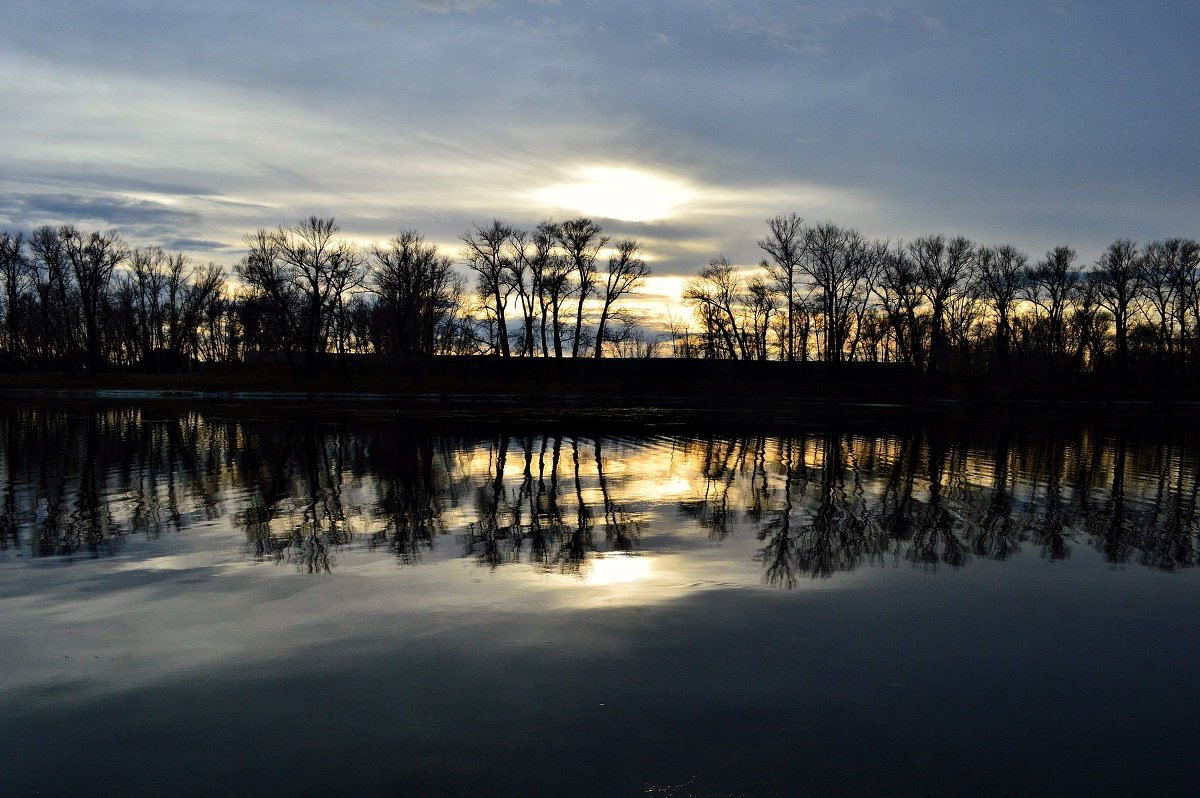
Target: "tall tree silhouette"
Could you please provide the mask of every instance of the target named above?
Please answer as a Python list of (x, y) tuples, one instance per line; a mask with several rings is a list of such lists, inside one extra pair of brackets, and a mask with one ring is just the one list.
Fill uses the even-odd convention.
[(434, 355), (438, 328), (450, 312), (456, 298), (457, 278), (450, 258), (440, 255), (434, 245), (426, 243), (417, 231), (406, 230), (399, 233), (385, 246), (374, 246), (371, 250), (371, 267), (368, 286), (378, 297), (385, 332), (380, 336), (386, 338), (385, 348), (403, 357), (427, 358)]
[(478, 275), (478, 288), (480, 295), (489, 298), (496, 325), (496, 353), (503, 357), (510, 356), (510, 348), (506, 314), (507, 302), (512, 290), (508, 277), (510, 255), (507, 244), (515, 231), (511, 226), (498, 219), (494, 219), (489, 227), (475, 226), (461, 237), (464, 244), (463, 256), (469, 268)]
[(598, 359), (602, 356), (602, 352), (606, 328), (616, 304), (624, 297), (642, 285), (651, 272), (649, 265), (640, 256), (641, 245), (634, 239), (623, 239), (615, 243), (615, 252), (609, 259), (601, 296), (601, 311), (597, 326), (594, 357)]
[(768, 233), (767, 237), (757, 242), (759, 247), (770, 256), (768, 268), (784, 298), (784, 308), (786, 323), (782, 356), (789, 362), (795, 361), (795, 324), (799, 271), (807, 246), (807, 232), (802, 218), (793, 213), (767, 219)]
[(929, 373), (936, 373), (944, 367), (947, 350), (946, 313), (948, 303), (967, 276), (967, 268), (971, 261), (974, 251), (973, 244), (967, 239), (959, 237), (947, 241), (943, 235), (932, 235), (915, 239), (909, 246), (909, 252), (915, 265), (918, 282), (925, 298), (931, 308), (931, 323), (928, 368)]
[(596, 278), (596, 261), (601, 250), (609, 241), (598, 224), (585, 216), (564, 221), (555, 228), (557, 239), (575, 276), (576, 308), (572, 357), (579, 357), (584, 339), (583, 317), (585, 304), (595, 288)]

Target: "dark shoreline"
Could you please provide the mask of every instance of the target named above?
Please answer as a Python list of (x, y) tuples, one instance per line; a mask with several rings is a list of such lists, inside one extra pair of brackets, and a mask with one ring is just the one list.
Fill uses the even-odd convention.
[(471, 397), (476, 400), (520, 396), (556, 404), (607, 404), (640, 403), (648, 399), (707, 406), (735, 401), (849, 401), (866, 403), (1072, 401), (1095, 402), (1200, 402), (1200, 380), (1184, 378), (1171, 379), (1149, 373), (1135, 374), (1123, 382), (1099, 373), (1058, 373), (1039, 369), (1011, 379), (987, 374), (936, 376), (920, 373), (899, 364), (754, 361), (659, 359), (536, 359), (477, 356), (446, 356), (427, 361), (406, 362), (387, 357), (352, 356), (343, 364), (330, 362), (318, 377), (300, 378), (283, 362), (240, 363), (206, 366), (184, 373), (141, 373), (117, 370), (93, 375), (48, 371), (0, 372), (0, 388), (48, 391), (169, 391), (211, 394), (375, 395), (426, 400), (430, 397)]
[(1037, 385), (998, 384), (984, 380), (935, 380), (891, 366), (852, 363), (835, 372), (823, 364), (658, 360), (557, 361), (454, 358), (418, 365), (358, 368), (299, 381), (281, 364), (225, 366), (179, 375), (109, 374), (91, 376), (45, 373), (4, 374), (0, 379), (0, 402), (16, 404), (151, 404), (176, 408), (200, 405), (209, 411), (268, 413), (289, 410), (322, 417), (352, 415), (396, 421), (405, 418), (456, 423), (499, 421), (585, 424), (644, 430), (733, 427), (763, 429), (843, 422), (889, 424), (940, 419), (967, 424), (1019, 424), (1036, 416), (1037, 424), (1100, 421), (1130, 424), (1189, 421), (1200, 416), (1200, 395), (1189, 386), (1168, 390), (1158, 385), (1119, 389), (1089, 374)]

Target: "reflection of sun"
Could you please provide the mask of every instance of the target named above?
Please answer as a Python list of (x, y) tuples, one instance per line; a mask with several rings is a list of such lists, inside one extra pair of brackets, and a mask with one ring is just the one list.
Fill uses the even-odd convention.
[(587, 583), (593, 585), (607, 585), (633, 582), (646, 578), (650, 572), (650, 564), (648, 558), (624, 554), (609, 554), (592, 558), (586, 578)]
[(637, 222), (663, 219), (674, 215), (682, 205), (695, 198), (696, 192), (685, 183), (677, 179), (635, 169), (612, 167), (589, 167), (578, 171), (574, 180), (546, 187), (534, 193), (534, 198), (541, 203), (598, 217)]

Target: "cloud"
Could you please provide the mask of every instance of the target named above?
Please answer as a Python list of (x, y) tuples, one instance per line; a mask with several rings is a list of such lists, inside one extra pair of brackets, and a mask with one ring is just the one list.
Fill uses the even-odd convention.
[(164, 249), (168, 250), (203, 251), (228, 251), (233, 248), (228, 244), (224, 242), (200, 239), (188, 238), (176, 238), (164, 241), (162, 245)]
[(414, 227), (450, 252), (467, 224), (497, 216), (528, 226), (550, 213), (574, 212), (530, 199), (540, 189), (568, 181), (576, 168), (610, 167), (669, 175), (696, 190), (677, 215), (652, 223), (605, 221), (613, 234), (643, 237), (663, 274), (693, 272), (715, 254), (753, 263), (764, 217), (792, 210), (892, 238), (940, 229), (1037, 248), (1049, 237), (1087, 251), (1118, 235), (1148, 236), (1165, 226), (1193, 226), (1200, 167), (1191, 155), (1200, 127), (1189, 80), (1197, 71), (1197, 12), (1138, 13), (1119, 3), (1031, 2), (969, 6), (918, 0), (731, 0), (585, 3), (370, 1), (165, 4), (128, 0), (113, 7), (68, 1), (45, 7), (11, 2), (6, 10), (7, 46), (0, 55), (0, 104), (14, 110), (1, 122), (0, 180), (6, 223), (32, 218), (32, 208), (10, 199), (36, 197), (164, 241), (224, 242), (213, 257), (235, 253), (243, 233), (315, 213), (335, 215), (356, 238), (384, 237)]
[(173, 208), (163, 203), (117, 196), (86, 196), (78, 194), (34, 194), (8, 198), (0, 210), (7, 218), (9, 224), (20, 227), (29, 227), (49, 223), (69, 223), (83, 225), (95, 225), (107, 228), (130, 228), (140, 231), (169, 231), (195, 223), (196, 215)]

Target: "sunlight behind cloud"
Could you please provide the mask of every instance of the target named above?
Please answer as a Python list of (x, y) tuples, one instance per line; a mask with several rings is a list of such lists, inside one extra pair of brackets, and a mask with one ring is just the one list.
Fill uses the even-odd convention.
[(697, 197), (697, 192), (683, 181), (637, 169), (620, 167), (588, 167), (576, 171), (574, 179), (546, 187), (534, 193), (533, 198), (539, 202), (557, 209), (565, 209), (597, 217), (634, 222), (657, 221), (675, 216), (680, 208)]

